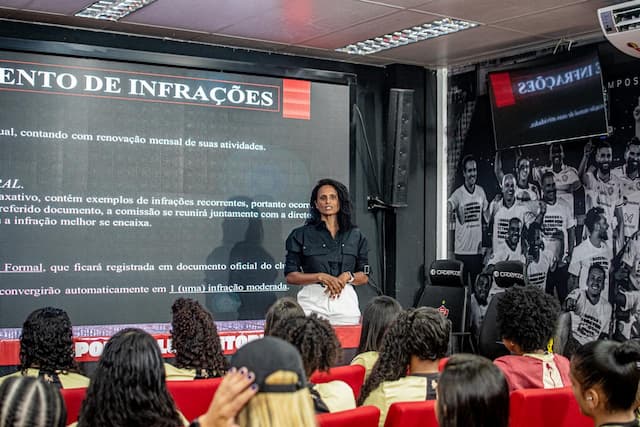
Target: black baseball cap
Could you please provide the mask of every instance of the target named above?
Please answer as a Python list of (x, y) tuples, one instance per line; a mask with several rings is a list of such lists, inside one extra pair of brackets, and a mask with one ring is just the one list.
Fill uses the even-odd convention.
[[(267, 335), (266, 337), (249, 342), (240, 348), (232, 357), (230, 366), (238, 368), (245, 367), (255, 374), (255, 382), (260, 392), (294, 392), (306, 387), (307, 383), (306, 377), (301, 357), (297, 349), (291, 344), (281, 339)], [(275, 372), (280, 370), (293, 372), (298, 375), (298, 382), (291, 384), (266, 384), (266, 378)]]

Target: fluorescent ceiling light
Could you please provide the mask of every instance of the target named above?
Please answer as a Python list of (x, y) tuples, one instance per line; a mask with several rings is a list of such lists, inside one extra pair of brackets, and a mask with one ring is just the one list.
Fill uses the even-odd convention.
[(106, 20), (116, 21), (155, 1), (156, 0), (101, 0), (94, 3), (82, 10), (76, 13), (75, 16), (83, 17)]
[(398, 31), (388, 34), (352, 44), (336, 49), (336, 51), (351, 54), (366, 55), (393, 48), (457, 32), (478, 26), (477, 23), (449, 18), (444, 18), (438, 20)]

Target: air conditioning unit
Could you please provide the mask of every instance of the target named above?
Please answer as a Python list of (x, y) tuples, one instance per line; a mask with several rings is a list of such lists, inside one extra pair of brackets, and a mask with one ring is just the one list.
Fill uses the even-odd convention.
[(597, 13), (602, 30), (606, 38), (617, 48), (621, 51), (629, 55), (640, 58), (640, 0), (634, 0), (607, 7), (598, 9)]

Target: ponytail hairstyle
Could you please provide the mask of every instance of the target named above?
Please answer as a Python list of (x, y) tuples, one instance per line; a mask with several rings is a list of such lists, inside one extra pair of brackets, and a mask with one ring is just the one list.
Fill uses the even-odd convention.
[(401, 312), (384, 336), (382, 346), (379, 357), (361, 391), (358, 404), (362, 405), (371, 392), (386, 381), (395, 381), (406, 375), (412, 355), (424, 360), (435, 361), (445, 356), (448, 348), (450, 329), (450, 323), (436, 308), (426, 307), (410, 308)]
[(18, 377), (8, 377), (0, 387), (0, 427), (65, 427), (67, 415), (65, 405), (58, 388), (35, 377)]
[(626, 411), (635, 408), (637, 400), (638, 386), (640, 379), (640, 343), (636, 340), (629, 340), (623, 343), (607, 340), (597, 340), (586, 344), (578, 348), (571, 360), (571, 372), (583, 391), (596, 387), (600, 388), (605, 398), (605, 407), (609, 412), (620, 411)]

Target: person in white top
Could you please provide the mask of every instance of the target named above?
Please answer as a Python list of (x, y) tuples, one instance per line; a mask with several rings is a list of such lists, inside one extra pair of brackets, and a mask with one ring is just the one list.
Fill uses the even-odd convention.
[(602, 207), (608, 223), (612, 228), (612, 246), (615, 252), (616, 246), (621, 247), (617, 240), (623, 225), (621, 188), (619, 179), (611, 173), (612, 149), (610, 145), (606, 142), (600, 142), (595, 151), (595, 168), (592, 166), (587, 167), (589, 160), (593, 151), (593, 145), (590, 141), (585, 146), (581, 163), (579, 169), (585, 188), (585, 208), (588, 210), (596, 206)]
[(525, 276), (528, 284), (538, 287), (543, 290), (547, 290), (548, 274), (556, 269), (557, 260), (551, 251), (545, 248), (545, 244), (542, 238), (542, 233), (540, 224), (534, 221), (526, 231), (525, 246), (526, 252), (525, 267)]
[[(543, 187), (542, 178), (546, 172), (552, 172), (556, 186), (557, 193), (557, 197), (567, 202), (570, 209), (570, 216), (575, 218), (574, 209), (574, 192), (581, 188), (582, 184), (577, 170), (573, 167), (564, 164), (564, 152), (563, 147), (560, 143), (556, 142), (551, 144), (549, 149), (550, 165), (546, 166), (534, 167), (532, 171), (532, 175), (542, 188)], [(544, 188), (541, 192), (544, 193)]]
[(542, 212), (541, 221), (544, 242), (546, 250), (550, 251), (552, 258), (558, 261), (557, 268), (550, 274), (546, 283), (546, 292), (553, 295), (556, 291), (560, 302), (564, 301), (568, 293), (567, 285), (568, 279), (568, 268), (575, 243), (575, 230), (576, 222), (571, 213), (571, 209), (565, 200), (557, 197), (555, 178), (553, 172), (547, 171), (542, 175), (543, 203), (540, 207)]
[[(522, 155), (522, 153), (518, 152), (516, 158), (516, 164), (515, 171), (516, 183), (515, 194), (516, 200), (525, 202), (528, 201), (534, 201), (539, 199), (539, 192), (537, 186), (530, 181), (531, 167), (531, 163), (530, 159)], [(495, 177), (501, 184), (505, 175), (502, 168), (502, 163), (501, 152), (497, 151), (495, 155), (494, 168)]]
[(508, 222), (508, 228), (504, 246), (500, 246), (498, 250), (494, 251), (487, 262), (487, 266), (495, 265), (497, 262), (506, 261), (519, 261), (524, 263), (525, 259), (523, 252), (521, 243), (522, 227), (522, 221), (517, 217), (513, 217)]
[(467, 155), (462, 160), (464, 183), (451, 194), (447, 204), (451, 222), (455, 222), (455, 243), (454, 250), (455, 258), (464, 264), (465, 283), (472, 288), (478, 275), (482, 269), (482, 221), (488, 206), (486, 195), (482, 187), (476, 184), (477, 180), (477, 162), (473, 156)]
[(497, 196), (491, 203), (488, 210), (489, 218), (493, 223), (492, 232), (492, 248), (493, 252), (499, 252), (507, 249), (506, 239), (508, 234), (509, 223), (512, 218), (520, 218), (521, 224), (528, 225), (536, 219), (536, 212), (539, 206), (539, 202), (530, 201), (526, 202), (518, 201), (515, 197), (516, 178), (511, 174), (507, 174), (503, 176), (502, 185), (502, 196)]
[(627, 142), (624, 157), (626, 163), (615, 168), (610, 172), (620, 181), (622, 199), (623, 230), (625, 241), (631, 237), (639, 229), (640, 191), (640, 140), (636, 137), (633, 138)]
[(589, 233), (589, 237), (574, 249), (569, 268), (569, 290), (571, 291), (577, 288), (584, 290), (587, 288), (587, 278), (589, 269), (592, 265), (596, 264), (601, 266), (605, 272), (604, 298), (608, 300), (609, 278), (610, 265), (613, 258), (613, 253), (610, 246), (607, 244), (608, 236), (608, 226), (604, 211), (601, 207), (594, 207), (587, 212), (585, 220), (585, 225)]
[(571, 355), (579, 346), (598, 339), (608, 338), (610, 332), (610, 328), (612, 312), (611, 304), (601, 295), (604, 288), (606, 273), (604, 269), (598, 264), (594, 264), (589, 268), (587, 282), (587, 286), (586, 290), (580, 289), (574, 289), (568, 296), (565, 303), (566, 311), (571, 314), (571, 335), (565, 348), (565, 355)]

